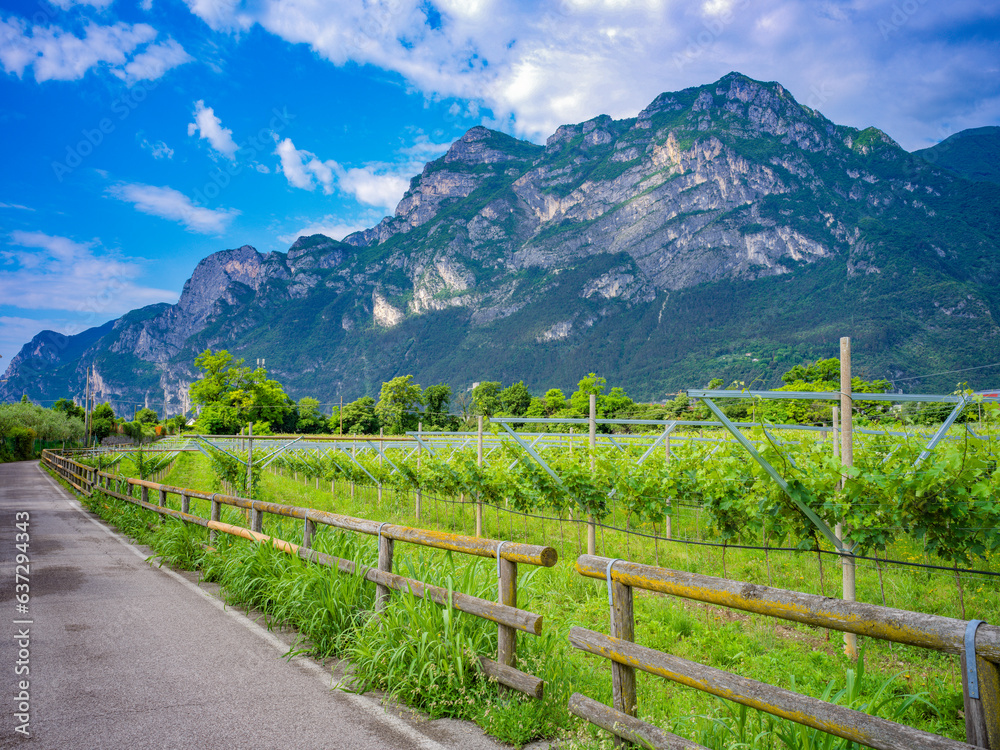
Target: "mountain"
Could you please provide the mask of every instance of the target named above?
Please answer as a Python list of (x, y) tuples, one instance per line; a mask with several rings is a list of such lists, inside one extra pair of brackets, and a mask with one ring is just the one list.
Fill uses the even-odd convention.
[[(196, 267), (177, 304), (135, 310), (77, 344), (28, 345), (11, 365), (0, 398), (80, 396), (87, 363), (96, 366), (98, 400), (141, 402), (172, 414), (186, 407), (185, 388), (194, 377), (193, 358), (205, 348), (225, 348), (251, 362), (266, 357), (268, 369), (297, 397), (312, 395), (325, 402), (376, 394), (383, 380), (409, 373), (424, 385), (445, 381), (460, 389), (481, 380), (524, 381), (530, 388), (569, 387), (592, 370), (641, 399), (663, 399), (669, 391), (702, 385), (713, 376), (769, 387), (794, 363), (837, 354), (839, 336), (853, 336), (856, 368), (864, 375), (899, 379), (1000, 361), (1000, 184), (971, 181), (907, 152), (882, 131), (841, 126), (797, 102), (782, 86), (731, 73), (713, 84), (660, 95), (634, 118), (614, 120), (606, 116), (558, 128), (543, 147), (475, 126), (414, 178), (392, 217), (339, 241), (320, 235), (299, 238), (286, 253), (261, 254), (248, 245), (210, 255)], [(911, 390), (954, 390), (954, 375), (908, 382)]]
[(913, 152), (930, 163), (949, 170), (969, 180), (1000, 183), (1000, 127), (991, 126), (960, 131), (932, 147)]

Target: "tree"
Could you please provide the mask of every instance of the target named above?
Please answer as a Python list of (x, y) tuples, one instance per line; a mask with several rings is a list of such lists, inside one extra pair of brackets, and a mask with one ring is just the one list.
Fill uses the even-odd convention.
[(304, 397), (298, 401), (297, 412), (297, 416), (296, 431), (302, 433), (313, 434), (324, 432), (328, 430), (327, 418), (321, 413), (318, 400), (310, 397)]
[(550, 416), (566, 408), (566, 398), (561, 390), (553, 388), (548, 390), (545, 394), (543, 399), (546, 415)]
[(94, 408), (91, 414), (91, 424), (90, 428), (92, 436), (101, 441), (115, 431), (115, 415), (111, 406), (105, 402)]
[(472, 398), (474, 411), (476, 415), (481, 415), (485, 417), (490, 417), (500, 410), (500, 389), (501, 383), (494, 381), (486, 381), (480, 383), (472, 389)]
[(192, 401), (205, 409), (212, 406), (212, 412), (204, 421), (199, 414), (199, 422), (211, 423), (213, 430), (223, 430), (220, 434), (237, 431), (251, 422), (264, 422), (282, 427), (295, 414), (295, 404), (287, 395), (279, 382), (269, 378), (266, 368), (260, 367), (255, 369), (245, 366), (242, 359), (235, 361), (226, 349), (215, 353), (206, 349), (195, 360), (195, 365), (203, 371), (203, 376), (188, 388)]
[(159, 418), (156, 412), (148, 408), (143, 408), (136, 413), (135, 421), (145, 425), (154, 425), (159, 422)]
[(342, 412), (344, 429), (345, 434), (372, 434), (378, 431), (378, 421), (374, 414), (375, 400), (369, 396), (365, 396), (345, 405)]
[(606, 379), (602, 377), (598, 377), (595, 373), (590, 373), (578, 382), (578, 390), (571, 395), (570, 402), (573, 411), (581, 416), (589, 416), (589, 399), (590, 395), (596, 395), (599, 408), (606, 385)]
[(607, 418), (628, 418), (633, 412), (636, 406), (634, 402), (625, 392), (623, 388), (619, 387), (615, 387), (603, 398), (602, 409), (603, 415)]
[(401, 434), (405, 428), (410, 427), (419, 408), (423, 403), (422, 391), (421, 386), (412, 382), (413, 375), (397, 376), (382, 385), (379, 400), (375, 407), (375, 414), (388, 431), (393, 434)]
[[(781, 376), (785, 384), (777, 391), (820, 392), (835, 392), (840, 390), (840, 362), (836, 357), (804, 365), (796, 365)], [(765, 401), (759, 405), (756, 418), (774, 422), (808, 424), (829, 422), (832, 416), (830, 407), (834, 404), (828, 401), (797, 400)], [(866, 381), (853, 376), (851, 386), (853, 393), (884, 393), (892, 386), (885, 380)], [(889, 403), (854, 400), (854, 408), (870, 419), (889, 413)]]
[(441, 427), (446, 425), (449, 420), (448, 412), (453, 390), (449, 385), (441, 384), (435, 384), (427, 387), (424, 391), (425, 415), (430, 424)]
[[(214, 354), (209, 348), (195, 358), (195, 366), (203, 371), (203, 376), (189, 387), (189, 394), (193, 403), (200, 406), (222, 403), (232, 389), (232, 377), (231, 368), (234, 364), (233, 358), (226, 349)], [(235, 363), (237, 366), (242, 365), (242, 360)]]
[(67, 415), (67, 417), (76, 417), (82, 419), (86, 416), (84, 408), (77, 405), (71, 400), (65, 398), (61, 398), (56, 401), (52, 407), (53, 411), (61, 412)]
[(531, 404), (532, 399), (530, 393), (522, 381), (513, 384), (500, 392), (499, 397), (501, 409), (506, 413), (513, 416), (523, 416)]

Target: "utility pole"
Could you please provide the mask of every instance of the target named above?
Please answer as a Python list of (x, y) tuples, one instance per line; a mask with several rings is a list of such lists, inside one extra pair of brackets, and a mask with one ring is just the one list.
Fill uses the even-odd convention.
[(91, 417), (90, 390), (90, 365), (87, 368), (86, 380), (85, 403), (85, 447), (89, 447), (90, 443)]
[(340, 413), (339, 411), (340, 419), (340, 434), (343, 435), (343, 397), (341, 393), (340, 398)]

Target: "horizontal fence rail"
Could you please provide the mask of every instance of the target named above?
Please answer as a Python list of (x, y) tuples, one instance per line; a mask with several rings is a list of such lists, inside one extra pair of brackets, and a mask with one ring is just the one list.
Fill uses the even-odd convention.
[[(694, 747), (679, 738), (637, 719), (636, 669), (880, 750), (912, 750), (918, 748), (953, 750), (976, 748), (1000, 749), (1000, 628), (975, 620), (966, 622), (943, 617), (839, 600), (590, 555), (579, 556), (575, 571), (586, 577), (607, 582), (612, 632), (608, 635), (573, 626), (568, 639), (575, 648), (612, 660), (613, 707), (602, 706), (576, 693), (570, 701), (570, 711), (614, 733), (618, 745), (636, 742), (658, 748)], [(960, 655), (965, 709), (966, 743), (956, 741), (647, 648), (635, 643), (633, 588), (657, 592), (769, 616)]]
[[(543, 681), (516, 668), (516, 631), (540, 636), (543, 626), (543, 616), (517, 608), (517, 563), (549, 567), (557, 563), (557, 551), (552, 547), (465, 536), (351, 517), (330, 512), (172, 486), (97, 470), (51, 451), (44, 451), (42, 461), (74, 487), (89, 496), (96, 490), (163, 515), (209, 528), (212, 540), (220, 532), (265, 544), (313, 563), (324, 565), (342, 573), (361, 576), (376, 585), (376, 613), (387, 606), (390, 590), (402, 591), (496, 623), (498, 627), (498, 652), (496, 661), (480, 655), (479, 660), (483, 672), (501, 684), (536, 698), (543, 697)], [(393, 550), (396, 541), (497, 560), (498, 576), (498, 601), (494, 602), (401, 576), (392, 572)], [(314, 550), (310, 545), (317, 524), (378, 537), (378, 567), (364, 566)], [(262, 518), (266, 513), (304, 521), (302, 543), (298, 544), (264, 535)], [(246, 528), (222, 522), (220, 518), (223, 504), (252, 511), (257, 528)], [(207, 519), (190, 513), (191, 498), (210, 501), (211, 517)], [(181, 496), (181, 511), (167, 507), (168, 494)], [(134, 486), (140, 489), (140, 499), (131, 496)], [(150, 492), (157, 493), (157, 503), (150, 502)]]

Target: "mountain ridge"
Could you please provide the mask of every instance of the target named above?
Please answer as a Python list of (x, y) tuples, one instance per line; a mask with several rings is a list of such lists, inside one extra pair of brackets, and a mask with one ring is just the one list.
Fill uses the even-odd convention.
[[(832, 354), (840, 335), (850, 335), (877, 374), (899, 377), (945, 370), (1000, 353), (1000, 329), (996, 325), (1000, 190), (990, 183), (974, 183), (906, 152), (882, 131), (837, 125), (794, 99), (782, 86), (732, 73), (712, 84), (661, 94), (635, 117), (615, 120), (605, 115), (559, 127), (542, 147), (479, 126), (471, 129), (413, 179), (392, 217), (338, 241), (323, 236), (301, 237), (284, 253), (261, 254), (248, 245), (214, 254), (198, 263), (177, 304), (127, 313), (72, 362), (38, 361), (36, 390), (50, 398), (79, 393), (79, 374), (89, 362), (103, 369), (101, 397), (186, 409), (186, 384), (194, 377), (193, 356), (205, 347), (228, 348), (238, 356), (263, 357), (295, 396), (376, 395), (383, 379), (412, 372), (419, 383), (449, 382), (460, 388), (478, 379), (524, 380), (533, 388), (564, 386), (595, 370), (641, 398), (663, 398), (667, 390), (699, 382), (712, 375), (771, 385), (786, 365)], [(0, 398), (13, 399), (29, 383), (12, 364)]]

